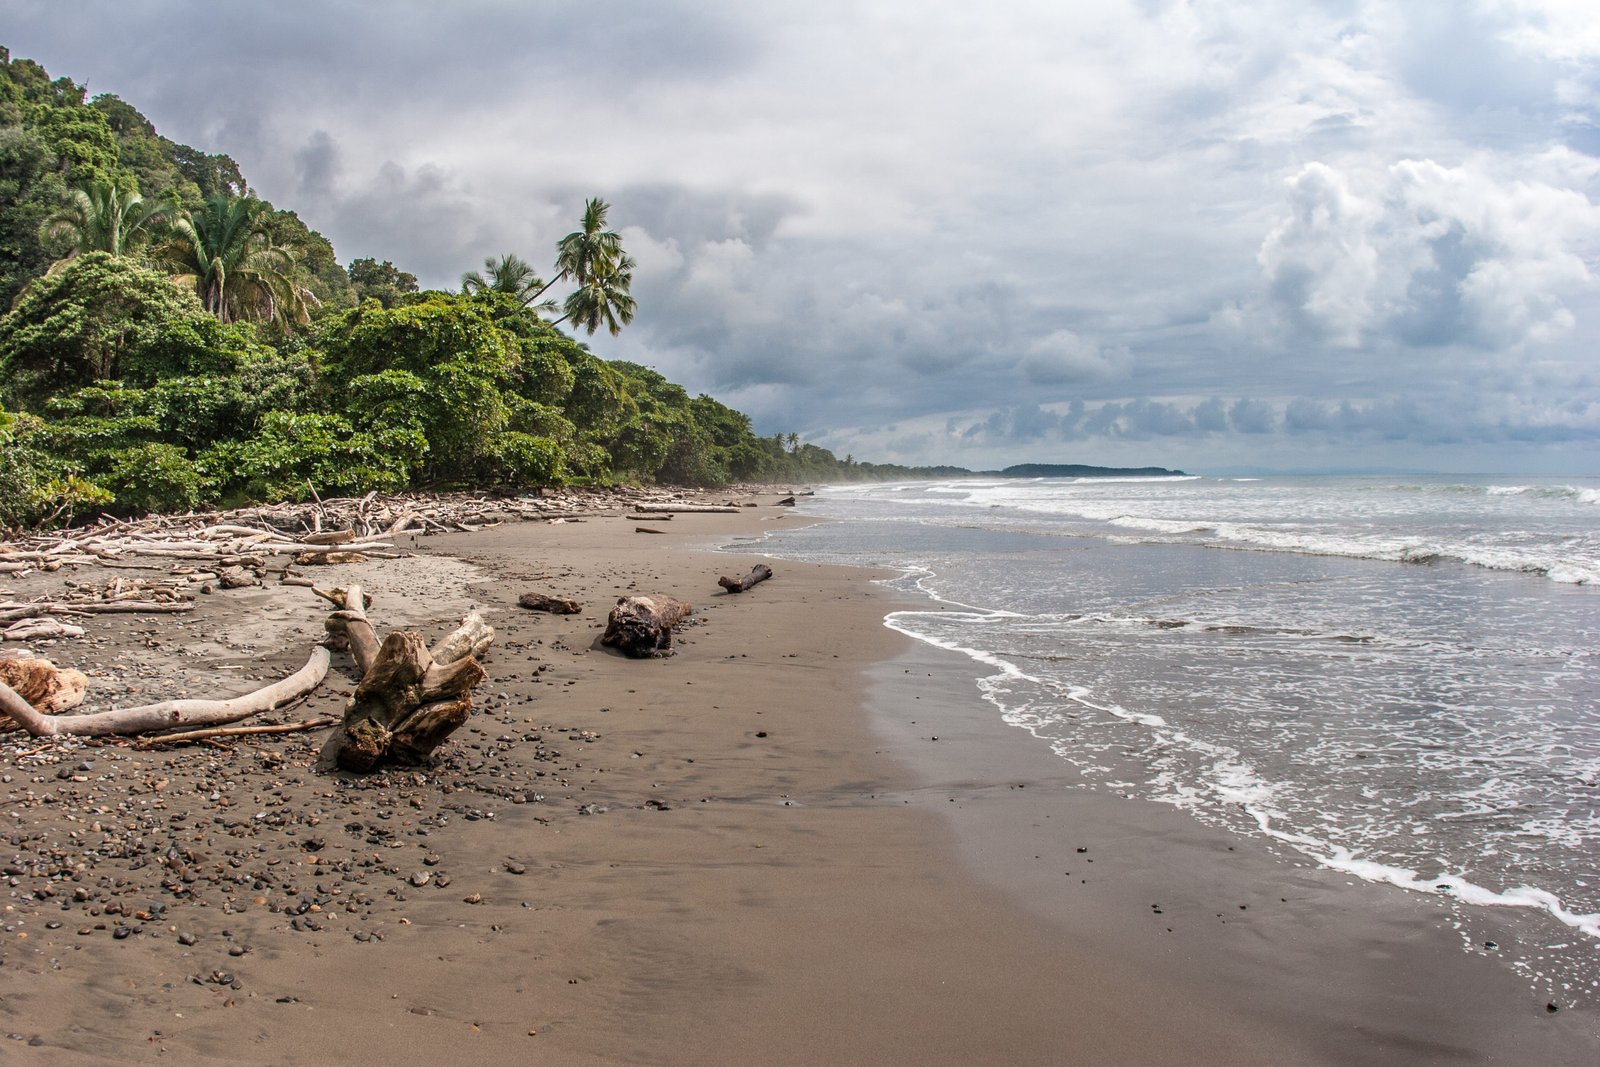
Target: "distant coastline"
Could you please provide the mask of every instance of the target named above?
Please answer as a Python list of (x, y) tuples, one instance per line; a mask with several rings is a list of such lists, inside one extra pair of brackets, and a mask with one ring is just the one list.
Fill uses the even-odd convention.
[(1113, 477), (1187, 477), (1186, 471), (1156, 467), (1121, 468), (1078, 464), (1043, 464), (1031, 463), (1014, 465), (995, 472), (981, 472), (982, 474), (1013, 478), (1067, 477), (1078, 478)]

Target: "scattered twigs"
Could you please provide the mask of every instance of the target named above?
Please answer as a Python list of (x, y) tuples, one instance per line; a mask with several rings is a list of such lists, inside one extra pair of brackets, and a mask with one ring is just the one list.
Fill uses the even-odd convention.
[(333, 725), (338, 721), (330, 716), (293, 723), (256, 725), (237, 727), (219, 727), (167, 734), (144, 738), (137, 742), (136, 747), (147, 748), (158, 745), (181, 743), (227, 736), (239, 736), (263, 734), (277, 734), (313, 730)]
[(749, 574), (741, 578), (735, 578), (723, 576), (718, 579), (718, 584), (729, 593), (740, 593), (772, 577), (772, 569), (767, 564), (756, 564), (752, 569)]
[(319, 685), (329, 666), (328, 650), (317, 646), (301, 669), (277, 682), (242, 696), (220, 700), (175, 700), (131, 708), (81, 715), (52, 716), (40, 713), (6, 684), (0, 682), (0, 708), (33, 736), (102, 736), (138, 734), (190, 725), (213, 726), (234, 722), (298, 699)]

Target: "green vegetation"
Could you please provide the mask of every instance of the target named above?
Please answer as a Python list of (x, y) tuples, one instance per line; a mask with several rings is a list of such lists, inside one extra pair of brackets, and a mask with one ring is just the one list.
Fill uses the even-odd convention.
[(792, 434), (758, 438), (747, 417), (708, 396), (695, 397), (646, 366), (601, 360), (560, 327), (616, 335), (634, 319), (633, 263), (599, 198), (587, 200), (578, 229), (559, 240), (549, 281), (517, 254), (506, 253), (462, 277), (461, 292), (419, 291), (416, 275), (367, 257), (341, 268), (330, 243), (299, 219), (252, 194), (235, 161), (169, 141), (133, 106), (111, 94), (89, 99), (84, 88), (0, 47), (0, 308), (10, 309), (0, 319), (0, 530), (146, 511), (427, 487), (531, 488), (576, 482), (657, 481), (692, 485), (888, 476), (907, 471), (840, 460)]

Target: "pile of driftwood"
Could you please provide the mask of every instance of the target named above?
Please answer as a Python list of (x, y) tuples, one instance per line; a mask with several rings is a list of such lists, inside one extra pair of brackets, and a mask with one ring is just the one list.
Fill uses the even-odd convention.
[(239, 563), (251, 557), (347, 552), (380, 552), (394, 548), (389, 541), (401, 533), (469, 532), (510, 521), (541, 521), (638, 512), (659, 516), (680, 512), (737, 512), (742, 506), (733, 502), (709, 503), (675, 490), (619, 488), (565, 489), (556, 493), (508, 497), (482, 493), (366, 495), (359, 498), (320, 499), (179, 516), (152, 516), (137, 520), (121, 520), (106, 516), (91, 526), (34, 534), (13, 543), (0, 543), (0, 575), (58, 569), (61, 564), (115, 560), (134, 555)]
[(193, 606), (188, 577), (180, 576), (157, 580), (117, 576), (101, 583), (68, 580), (59, 594), (26, 600), (0, 599), (0, 640), (19, 641), (83, 636), (83, 627), (59, 621), (56, 616), (87, 616), (116, 613), (179, 613), (191, 610)]

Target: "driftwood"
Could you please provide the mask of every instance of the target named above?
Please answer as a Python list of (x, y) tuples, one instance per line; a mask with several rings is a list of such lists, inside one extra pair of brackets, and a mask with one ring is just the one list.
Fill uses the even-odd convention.
[(42, 713), (55, 714), (82, 704), (87, 687), (87, 677), (80, 671), (69, 668), (59, 668), (46, 659), (25, 655), (0, 655), (0, 683), (6, 684), (32, 707)]
[(139, 734), (185, 726), (205, 727), (226, 724), (273, 709), (305, 695), (321, 683), (330, 662), (327, 649), (314, 648), (305, 666), (290, 676), (254, 692), (226, 700), (172, 700), (149, 705), (90, 714), (54, 716), (40, 713), (5, 683), (0, 683), (0, 709), (33, 736), (102, 736)]
[(775, 506), (792, 507), (797, 506), (797, 502), (796, 497), (791, 495), (775, 502)]
[(748, 574), (742, 578), (735, 578), (723, 576), (718, 579), (718, 584), (729, 593), (739, 593), (747, 590), (755, 585), (772, 577), (772, 569), (767, 564), (756, 564)]
[(345, 640), (362, 678), (344, 713), (337, 763), (346, 770), (365, 772), (385, 761), (407, 764), (422, 763), (453, 731), (468, 720), (472, 705), (470, 690), (487, 677), (477, 659), (491, 643), (495, 632), (476, 612), (469, 614), (458, 628), (429, 649), (416, 631), (393, 631), (380, 644), (365, 611), (366, 601), (358, 585), (345, 589), (315, 592), (339, 607), (324, 623), (329, 632)]
[(16, 622), (6, 627), (0, 634), (0, 640), (11, 641), (30, 641), (82, 637), (87, 632), (81, 627), (48, 618), (42, 618)]
[(609, 614), (607, 626), (601, 639), (603, 645), (614, 647), (630, 657), (645, 658), (671, 654), (672, 627), (692, 613), (692, 606), (684, 602), (665, 597), (627, 596), (620, 598)]
[(320, 728), (333, 725), (337, 720), (329, 718), (320, 718), (293, 723), (256, 725), (236, 727), (219, 727), (167, 734), (141, 739), (136, 747), (147, 748), (162, 744), (183, 743), (219, 737), (290, 733)]
[(532, 592), (521, 594), (518, 600), (519, 606), (529, 610), (546, 612), (554, 614), (577, 614), (582, 612), (582, 605), (575, 599)]
[(635, 528), (635, 533), (650, 534), (663, 534), (664, 531), (641, 526)]

